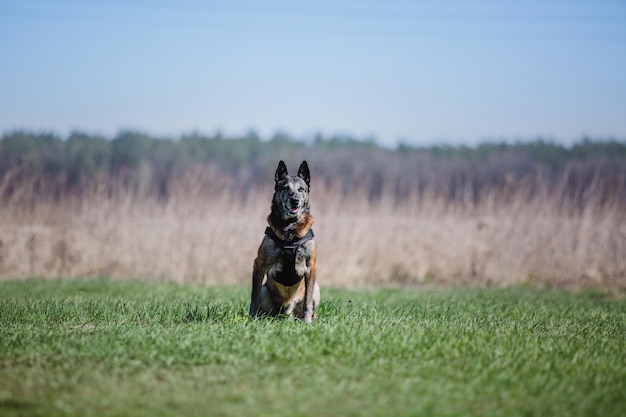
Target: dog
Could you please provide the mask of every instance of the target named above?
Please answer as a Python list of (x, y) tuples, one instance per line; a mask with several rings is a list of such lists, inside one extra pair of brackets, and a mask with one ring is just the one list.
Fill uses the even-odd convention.
[(312, 228), (313, 220), (309, 206), (310, 172), (306, 161), (302, 162), (296, 176), (289, 176), (285, 162), (280, 160), (275, 175), (275, 184), (270, 213), (267, 219), (268, 225), (253, 266), (251, 299), (249, 313), (251, 317), (287, 315), (308, 323), (315, 319), (317, 307), (320, 301), (320, 288), (316, 280), (316, 267), (317, 247)]

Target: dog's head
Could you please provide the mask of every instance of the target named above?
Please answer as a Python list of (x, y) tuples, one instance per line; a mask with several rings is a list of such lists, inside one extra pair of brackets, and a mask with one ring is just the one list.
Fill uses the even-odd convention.
[(307, 162), (303, 161), (300, 166), (296, 176), (289, 176), (285, 163), (281, 160), (278, 165), (275, 175), (275, 191), (273, 199), (273, 209), (285, 220), (299, 219), (303, 214), (309, 210), (309, 201), (310, 173)]

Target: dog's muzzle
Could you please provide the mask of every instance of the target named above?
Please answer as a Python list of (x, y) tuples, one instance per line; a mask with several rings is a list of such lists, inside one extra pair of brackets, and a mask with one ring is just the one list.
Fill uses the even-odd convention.
[(295, 214), (299, 211), (300, 207), (300, 200), (295, 198), (289, 198), (288, 203), (288, 209), (291, 214)]

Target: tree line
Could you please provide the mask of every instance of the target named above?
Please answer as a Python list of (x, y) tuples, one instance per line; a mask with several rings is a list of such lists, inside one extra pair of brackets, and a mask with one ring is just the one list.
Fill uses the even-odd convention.
[(385, 195), (400, 201), (427, 193), (435, 194), (453, 202), (473, 204), (495, 192), (525, 191), (529, 197), (538, 192), (556, 193), (562, 200), (582, 205), (591, 193), (604, 202), (626, 203), (626, 141), (584, 139), (569, 147), (540, 139), (516, 143), (484, 143), (477, 146), (441, 146), (417, 147), (401, 143), (394, 150), (381, 147), (372, 140), (361, 140), (347, 136), (324, 137), (320, 134), (310, 140), (297, 140), (282, 132), (263, 140), (254, 131), (239, 137), (193, 133), (175, 138), (156, 138), (141, 132), (122, 131), (112, 138), (78, 132), (63, 137), (50, 133), (16, 131), (4, 134), (0, 139), (0, 198), (9, 198), (19, 191), (35, 198), (59, 199), (69, 196), (84, 198), (100, 191), (112, 196), (123, 192), (168, 199), (176, 186), (193, 177), (199, 185), (193, 192), (209, 194), (225, 187), (233, 192), (242, 193), (271, 181), (278, 159), (296, 164), (306, 158), (312, 167), (317, 184), (342, 195), (361, 192), (373, 203)]

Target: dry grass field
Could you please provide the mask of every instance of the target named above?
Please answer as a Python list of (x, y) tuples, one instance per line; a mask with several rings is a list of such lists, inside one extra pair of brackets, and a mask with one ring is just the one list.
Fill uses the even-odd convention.
[[(314, 227), (319, 246), (318, 277), (322, 285), (344, 288), (387, 285), (461, 285), (494, 286), (524, 285), (574, 288), (587, 287), (626, 288), (626, 212), (623, 205), (588, 202), (582, 210), (569, 210), (546, 193), (536, 193), (530, 199), (518, 193), (506, 199), (484, 198), (477, 204), (457, 204), (426, 194), (419, 198), (398, 203), (384, 195), (374, 204), (356, 191), (345, 198), (319, 184), (312, 189), (312, 212), (316, 219)], [(253, 189), (246, 196), (234, 195), (225, 187), (219, 192), (197, 195), (192, 188), (179, 190), (165, 201), (130, 194), (113, 197), (93, 195), (85, 200), (68, 198), (58, 202), (33, 200), (27, 205), (17, 192), (0, 206), (0, 278), (43, 277), (111, 277), (208, 284), (248, 284), (253, 260), (264, 231), (272, 190), (270, 182), (267, 188)]]

